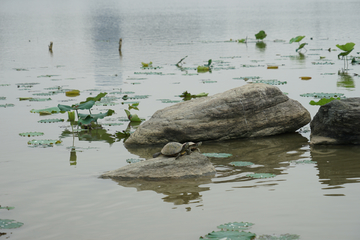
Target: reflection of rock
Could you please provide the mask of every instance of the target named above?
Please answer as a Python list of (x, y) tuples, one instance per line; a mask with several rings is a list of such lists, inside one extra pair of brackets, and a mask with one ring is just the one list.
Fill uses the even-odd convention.
[(194, 141), (193, 142), (212, 140), (223, 140), (274, 135), (288, 132), (292, 132), (305, 125), (310, 121), (310, 114), (300, 103), (287, 97), (277, 87), (259, 83), (260, 84), (250, 84), (229, 90), (223, 93), (179, 103), (156, 112), (149, 120), (145, 122), (129, 137), (125, 143), (127, 145), (139, 145), (162, 144), (173, 141), (178, 142)]
[(318, 175), (321, 182), (330, 186), (346, 184), (347, 183), (359, 183), (360, 173), (360, 148), (356, 146), (329, 146), (313, 145), (311, 149), (312, 160), (317, 162), (317, 167), (319, 171)]
[(349, 99), (337, 100), (331, 101), (331, 102), (320, 107), (318, 112), (315, 116), (310, 125), (311, 129), (311, 144), (360, 144), (360, 98), (347, 98)]
[(176, 161), (174, 157), (167, 157), (163, 156), (145, 161), (134, 163), (115, 170), (104, 173), (101, 177), (104, 178), (114, 178), (126, 180), (127, 179), (145, 179), (152, 180), (175, 179), (193, 178), (195, 177), (212, 176), (215, 174), (216, 170), (207, 157), (197, 152), (193, 152), (189, 155), (182, 156)]
[[(234, 140), (223, 142), (205, 142), (201, 147), (201, 152), (229, 153), (234, 155), (228, 158), (209, 158), (217, 170), (217, 178), (222, 179), (226, 179), (223, 182), (239, 181), (239, 174), (243, 172), (264, 173), (281, 174), (284, 169), (290, 165), (289, 162), (296, 160), (302, 159), (302, 157), (308, 151), (302, 147), (308, 145), (308, 139), (297, 133), (291, 133), (280, 135), (261, 138), (249, 139)], [(235, 161), (247, 161), (255, 164), (259, 167), (235, 167), (228, 164)]]
[(166, 196), (162, 199), (166, 202), (171, 202), (177, 205), (188, 204), (195, 200), (198, 202), (201, 198), (200, 192), (207, 191), (211, 189), (208, 187), (198, 187), (201, 185), (211, 183), (211, 178), (197, 178), (193, 179), (183, 179), (160, 181), (149, 181), (140, 179), (123, 181), (124, 180), (112, 179), (120, 185), (126, 187), (133, 187), (140, 191), (151, 190), (165, 195)]

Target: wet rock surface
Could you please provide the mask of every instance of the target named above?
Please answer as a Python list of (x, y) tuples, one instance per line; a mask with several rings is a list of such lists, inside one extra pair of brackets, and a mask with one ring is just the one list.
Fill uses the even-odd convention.
[(179, 103), (155, 112), (151, 118), (140, 126), (129, 138), (125, 143), (126, 146), (136, 145), (164, 144), (171, 141), (180, 142), (192, 141), (194, 142), (212, 140), (224, 140), (275, 135), (288, 132), (293, 132), (310, 122), (311, 118), (309, 112), (298, 102), (289, 98), (280, 91), (280, 89), (274, 86), (259, 83), (257, 84), (249, 84), (220, 93), (212, 96), (195, 99)]
[(189, 155), (184, 155), (179, 158), (175, 161), (175, 157), (171, 157), (161, 156), (144, 161), (131, 164), (115, 170), (107, 172), (100, 176), (102, 178), (111, 178), (123, 180), (141, 179), (150, 180), (182, 179), (191, 178), (211, 176), (215, 175), (216, 171), (214, 167), (208, 158), (198, 152), (193, 152)]
[(310, 143), (315, 145), (318, 144), (328, 145), (335, 144), (360, 144), (360, 98), (347, 98), (349, 99), (337, 100), (331, 101), (331, 102), (320, 107), (319, 110), (312, 120), (310, 125), (311, 129)]

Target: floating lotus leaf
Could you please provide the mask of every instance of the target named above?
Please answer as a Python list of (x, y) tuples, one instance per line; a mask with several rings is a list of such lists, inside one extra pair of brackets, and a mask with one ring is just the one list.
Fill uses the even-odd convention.
[(266, 35), (265, 31), (262, 30), (260, 31), (256, 34), (255, 35), (256, 39), (264, 40), (262, 39), (266, 38), (267, 34)]
[(0, 229), (10, 229), (17, 228), (21, 227), (24, 223), (19, 222), (15, 222), (15, 220), (5, 219), (0, 219)]
[(26, 137), (26, 136), (28, 137), (41, 136), (45, 134), (42, 132), (26, 132), (24, 133), (19, 133), (20, 136)]
[(278, 69), (278, 66), (274, 65), (269, 65), (268, 64), (267, 69)]
[(65, 92), (66, 96), (71, 97), (75, 97), (80, 95), (80, 91), (78, 90), (70, 90), (72, 91), (67, 91)]
[(203, 155), (209, 157), (222, 158), (226, 158), (232, 156), (232, 154), (224, 153), (202, 153)]
[(46, 113), (50, 114), (54, 113), (58, 113), (62, 110), (59, 109), (59, 107), (50, 107), (52, 108), (41, 109), (37, 110), (33, 109), (29, 112), (34, 113)]
[(53, 99), (49, 98), (30, 98), (29, 101), (37, 101), (35, 102), (44, 101), (50, 101)]
[(258, 237), (258, 240), (296, 240), (300, 239), (300, 236), (295, 234), (281, 234), (280, 236), (270, 235), (262, 235)]
[(51, 96), (57, 93), (53, 92), (48, 92), (46, 93), (34, 93), (31, 95), (38, 96)]
[(348, 43), (347, 43), (343, 45), (337, 44), (336, 46), (340, 49), (346, 52), (351, 51), (354, 49), (355, 43), (351, 42), (350, 42)]
[(60, 122), (64, 122), (64, 119), (60, 119), (56, 118), (54, 119), (44, 119), (37, 121), (40, 123), (53, 123)]
[(214, 231), (208, 234), (203, 238), (201, 239), (208, 239), (227, 240), (251, 240), (255, 238), (256, 236), (256, 234), (250, 232), (246, 232), (242, 231), (243, 232), (233, 231), (220, 231), (214, 232)]
[(229, 223), (217, 226), (218, 229), (226, 230), (231, 231), (247, 230), (251, 228), (252, 225), (254, 225), (253, 223), (245, 222), (233, 222)]
[(10, 86), (10, 84), (0, 84), (0, 86)]
[(253, 80), (260, 79), (260, 77), (258, 76), (248, 76), (244, 77), (232, 78), (237, 80), (239, 79), (240, 80), (245, 80), (245, 81), (249, 80)]
[(290, 39), (289, 43), (291, 44), (291, 43), (295, 42), (299, 42), (304, 38), (306, 37), (304, 36), (297, 36), (297, 37)]
[(310, 103), (308, 104), (313, 105), (319, 105), (321, 106), (326, 104), (334, 100), (338, 100), (342, 99), (340, 97), (336, 98), (330, 97), (332, 98), (323, 98), (318, 101), (319, 102), (312, 101), (314, 100), (310, 101)]
[(162, 102), (163, 103), (177, 103), (181, 102), (181, 100), (177, 100), (163, 99), (156, 99)]
[(326, 62), (328, 61), (324, 62), (312, 62), (313, 65), (333, 65), (336, 63), (330, 62)]
[(111, 126), (115, 126), (124, 125), (124, 123), (101, 123), (101, 125)]
[(272, 178), (276, 176), (275, 174), (265, 173), (255, 173), (251, 174), (247, 174), (246, 177), (255, 178), (261, 179), (266, 178)]
[(308, 80), (313, 79), (311, 77), (307, 77), (303, 76), (305, 77), (300, 77), (301, 80)]
[(0, 104), (0, 107), (5, 107), (3, 108), (9, 107), (13, 107), (16, 105), (12, 104)]
[(134, 72), (134, 74), (138, 74), (151, 75), (163, 75), (163, 73), (161, 72)]
[(130, 77), (125, 80), (145, 80), (148, 78), (138, 78)]
[(96, 101), (95, 106), (114, 106), (119, 104), (120, 103), (110, 102), (97, 102)]
[(125, 95), (121, 98), (126, 101), (126, 100), (131, 99), (145, 99), (149, 97), (151, 95), (139, 95), (131, 96)]
[(62, 142), (61, 140), (30, 140), (32, 141), (28, 141), (28, 145), (51, 145), (63, 143)]
[(60, 76), (58, 75), (41, 75), (37, 77), (39, 78), (44, 77), (48, 77), (48, 78), (56, 76)]
[(28, 69), (20, 68), (13, 68), (17, 71), (28, 71)]
[(141, 62), (142, 66), (143, 67), (147, 67), (152, 66), (152, 62), (151, 61), (148, 63)]
[(40, 84), (41, 83), (37, 83), (31, 82), (33, 83), (18, 83), (16, 84), (18, 88), (21, 87), (32, 87), (32, 86)]
[(206, 80), (202, 80), (202, 83), (206, 84), (209, 83), (217, 83), (217, 81)]
[(323, 98), (328, 98), (326, 99), (335, 98), (345, 98), (344, 94), (342, 93), (326, 93), (320, 92), (322, 93), (310, 93), (300, 94), (300, 96), (305, 97)]
[(0, 205), (0, 209), (2, 209), (11, 210), (15, 208), (16, 207), (8, 207), (10, 206), (2, 207)]
[(292, 163), (299, 164), (316, 164), (317, 162), (316, 161), (308, 160), (294, 160), (296, 161), (291, 161)]
[(254, 163), (245, 161), (238, 161), (234, 162), (230, 162), (229, 164), (235, 166), (247, 166), (254, 165)]
[(246, 39), (238, 39), (238, 43), (245, 43), (246, 41)]
[(252, 80), (251, 83), (264, 83), (270, 85), (282, 85), (287, 84), (287, 81), (280, 81), (276, 79), (271, 79), (273, 80)]
[(128, 105), (128, 109), (131, 110), (131, 109), (138, 110), (140, 110), (138, 108), (139, 102), (135, 102), (137, 103), (130, 104)]
[(134, 94), (135, 92), (130, 91), (126, 91), (124, 92), (121, 91), (117, 92), (112, 92), (109, 94)]
[(197, 68), (197, 72), (207, 72), (211, 69), (207, 66), (198, 66)]
[(126, 159), (126, 162), (129, 163), (136, 163), (142, 161), (144, 161), (144, 159), (136, 159), (132, 158), (130, 159)]

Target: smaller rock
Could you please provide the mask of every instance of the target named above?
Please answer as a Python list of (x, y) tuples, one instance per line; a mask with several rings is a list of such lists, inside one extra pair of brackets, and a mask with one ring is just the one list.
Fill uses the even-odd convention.
[(310, 124), (311, 129), (310, 144), (318, 145), (323, 144), (323, 145), (340, 144), (360, 144), (360, 98), (347, 98), (349, 99), (338, 100), (334, 100), (329, 103), (324, 105), (320, 107), (317, 113)]
[(112, 171), (107, 172), (100, 176), (102, 178), (111, 178), (125, 180), (137, 179), (156, 180), (176, 179), (193, 178), (199, 177), (210, 176), (215, 175), (216, 171), (214, 167), (210, 161), (207, 157), (197, 152), (193, 152), (189, 155), (184, 155), (179, 158), (175, 161), (175, 157), (170, 157), (162, 156), (144, 161), (128, 165)]

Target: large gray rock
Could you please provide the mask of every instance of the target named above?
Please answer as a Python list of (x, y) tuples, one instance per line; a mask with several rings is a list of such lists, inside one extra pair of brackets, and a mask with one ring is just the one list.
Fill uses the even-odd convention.
[(360, 144), (360, 98), (347, 98), (349, 99), (337, 100), (331, 101), (331, 102), (320, 107), (317, 113), (314, 117), (310, 125), (311, 129), (310, 144)]
[(170, 157), (162, 156), (148, 160), (131, 164), (115, 170), (107, 172), (100, 176), (102, 178), (111, 178), (125, 180), (138, 179), (155, 180), (178, 179), (201, 177), (214, 175), (216, 172), (215, 168), (207, 157), (197, 152), (193, 152), (189, 155), (185, 155), (176, 160), (174, 157)]
[(192, 141), (196, 142), (210, 140), (224, 140), (240, 138), (257, 137), (273, 135), (294, 131), (310, 122), (311, 118), (309, 112), (298, 102), (289, 98), (280, 91), (277, 87), (260, 83), (258, 84), (249, 84), (220, 93), (212, 96), (194, 99), (176, 104), (158, 111), (147, 121), (142, 124), (125, 142), (126, 146), (137, 145), (164, 144), (171, 141), (180, 142)]

